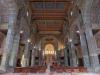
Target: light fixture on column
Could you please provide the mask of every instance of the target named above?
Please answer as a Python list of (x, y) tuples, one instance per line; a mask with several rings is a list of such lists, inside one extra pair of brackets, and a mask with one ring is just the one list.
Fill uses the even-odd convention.
[(45, 53), (43, 50), (43, 53), (42, 51), (44, 57)]
[(69, 39), (69, 42), (72, 42), (72, 39)]
[(72, 10), (70, 14), (71, 14), (72, 17), (73, 13)]
[(38, 50), (41, 51), (41, 49)]
[(80, 33), (79, 29), (78, 31), (77, 29), (76, 33)]
[(29, 13), (27, 10), (27, 15), (28, 17)]
[(36, 48), (34, 45), (34, 50)]
[(28, 39), (27, 42), (30, 43), (31, 41), (32, 40)]
[(20, 33), (21, 35), (23, 32), (23, 30), (21, 30)]

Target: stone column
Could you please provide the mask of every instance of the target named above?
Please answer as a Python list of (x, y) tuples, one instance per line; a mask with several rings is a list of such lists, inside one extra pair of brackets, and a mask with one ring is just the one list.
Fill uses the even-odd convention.
[(56, 51), (57, 59), (57, 63), (60, 64), (60, 59), (59, 56), (60, 58), (59, 52), (61, 51), (57, 50)]
[(34, 66), (35, 54), (34, 48), (33, 47), (31, 58), (32, 56), (31, 63), (32, 68)]
[(24, 53), (24, 64), (25, 62), (24, 67), (28, 67), (29, 65), (29, 44), (31, 44), (26, 41)]
[(97, 48), (96, 41), (94, 37), (91, 29), (90, 28), (86, 28), (86, 31), (85, 31), (88, 44), (89, 52), (91, 65), (91, 68), (95, 70), (93, 71), (97, 71), (100, 66), (99, 65), (99, 61), (97, 52)]
[(68, 53), (67, 52), (68, 48), (66, 42), (65, 43), (64, 54), (65, 66), (68, 66)]
[(8, 24), (8, 30), (6, 39), (6, 43), (4, 49), (2, 60), (1, 64), (1, 68), (0, 69), (4, 71), (6, 71), (9, 66), (9, 61), (11, 53), (11, 50), (13, 46), (13, 44), (14, 32), (15, 32), (14, 29), (16, 18), (16, 14), (10, 13), (8, 17), (8, 21), (9, 19)]
[(89, 68), (91, 64), (90, 62), (89, 53), (87, 42), (85, 33), (83, 32), (84, 33), (80, 32), (80, 40), (82, 51), (84, 63), (84, 67), (85, 67)]
[(69, 43), (71, 44), (71, 53), (70, 51), (72, 58), (71, 57), (72, 60), (72, 65), (73, 67), (77, 67), (77, 58), (75, 52), (75, 48), (73, 42)]
[(16, 67), (17, 55), (19, 47), (20, 34), (20, 32), (16, 32), (18, 33), (15, 33), (14, 37), (13, 46), (11, 53), (10, 60), (9, 61), (9, 65), (11, 68), (15, 68)]
[(42, 63), (42, 50), (39, 50), (39, 64), (41, 67)]
[[(4, 46), (5, 48), (6, 37), (3, 33), (1, 36), (2, 36), (2, 40), (1, 45), (0, 52), (1, 56), (3, 54)], [(0, 59), (0, 67), (1, 65), (2, 57)]]
[[(88, 45), (89, 53), (90, 57), (91, 67), (92, 71), (96, 71), (100, 70), (100, 69), (99, 66), (100, 68), (99, 61), (97, 51), (97, 47), (95, 39), (93, 35), (92, 28), (91, 19), (90, 18), (91, 14), (90, 16), (90, 11), (91, 10), (87, 9), (86, 10), (82, 12), (82, 15), (84, 24), (86, 37)], [(90, 2), (91, 5), (91, 1), (89, 1), (89, 3), (88, 3), (87, 2), (87, 7), (88, 5), (91, 6), (89, 4)], [(83, 12), (84, 12), (84, 13), (83, 14)]]
[(68, 43), (69, 54), (70, 64), (71, 68), (73, 65), (72, 54), (71, 43)]

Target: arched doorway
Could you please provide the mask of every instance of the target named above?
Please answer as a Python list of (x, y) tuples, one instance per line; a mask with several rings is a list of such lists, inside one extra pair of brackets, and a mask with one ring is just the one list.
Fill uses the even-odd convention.
[(44, 59), (46, 64), (53, 63), (54, 62), (56, 57), (55, 58), (56, 54), (56, 53), (54, 45), (49, 43), (50, 44), (46, 44), (45, 46), (45, 50), (44, 48), (43, 54), (45, 58), (46, 59)]

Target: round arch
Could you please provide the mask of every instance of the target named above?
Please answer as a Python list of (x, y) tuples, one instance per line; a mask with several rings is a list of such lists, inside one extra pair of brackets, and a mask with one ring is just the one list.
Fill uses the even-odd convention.
[(49, 54), (54, 55), (55, 53), (55, 49), (53, 44), (49, 43), (45, 45), (44, 54)]
[(39, 44), (41, 45), (41, 49), (44, 50), (45, 49), (45, 45), (50, 44), (52, 44), (53, 45), (55, 50), (58, 50), (59, 44), (59, 42), (57, 38), (53, 36), (46, 36), (41, 39), (40, 40)]

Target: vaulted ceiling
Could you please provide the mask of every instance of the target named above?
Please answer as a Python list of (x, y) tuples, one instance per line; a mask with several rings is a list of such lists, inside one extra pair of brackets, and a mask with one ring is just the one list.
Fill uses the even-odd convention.
[(33, 26), (34, 24), (36, 28), (38, 32), (38, 33), (43, 34), (58, 34), (62, 32), (64, 24), (66, 24), (63, 22), (65, 22), (67, 17), (70, 10), (73, 5), (73, 0), (30, 0), (30, 4), (32, 12), (32, 18)]

